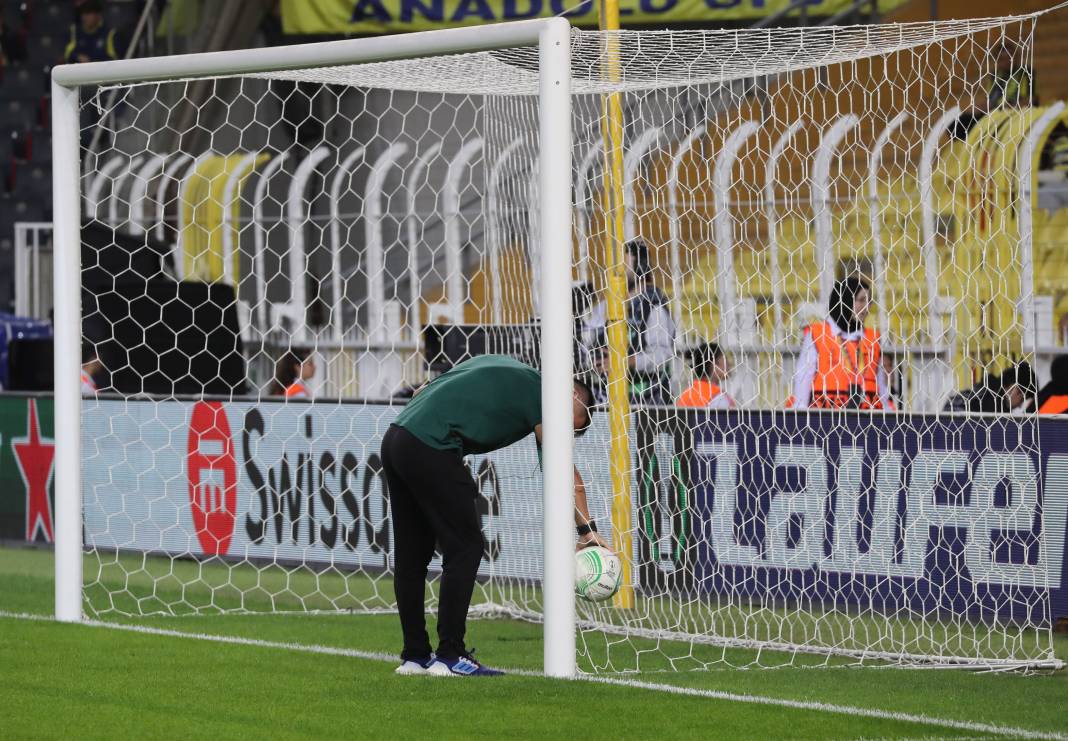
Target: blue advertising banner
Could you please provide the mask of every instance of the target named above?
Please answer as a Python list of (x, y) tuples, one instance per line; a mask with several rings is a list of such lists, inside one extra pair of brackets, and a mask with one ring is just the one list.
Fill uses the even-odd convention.
[[(640, 592), (694, 598), (728, 597), (733, 604), (830, 606), (891, 614), (959, 616), (972, 621), (1013, 620), (1036, 626), (1067, 616), (1068, 418), (981, 417), (835, 412), (671, 410), (636, 410), (631, 435), (635, 581)], [(358, 403), (194, 402), (102, 399), (86, 402), (82, 420), (85, 543), (94, 547), (204, 557), (250, 558), (333, 564), (340, 568), (390, 568), (392, 555), (388, 499), (377, 455), (380, 437), (400, 407)], [(541, 474), (533, 441), (470, 460), (479, 484), (486, 551), (483, 573), (527, 580), (541, 578)], [(51, 451), (51, 400), (4, 396), (2, 449), (15, 461), (1, 470), (15, 477), (0, 497), (12, 537), (51, 539), (49, 503), (52, 458), (32, 465), (32, 450)], [(585, 479), (592, 513), (608, 535), (612, 497), (606, 419), (598, 414), (590, 431), (576, 443), (576, 461)]]
[[(793, 601), (894, 612), (951, 614), (974, 620), (1011, 619), (1041, 624), (1068, 614), (1068, 590), (1064, 582), (1065, 528), (1068, 517), (1068, 420), (1042, 418), (937, 416), (840, 412), (665, 412), (649, 412), (637, 425), (639, 469), (638, 509), (640, 578), (644, 588), (731, 595), (781, 603)], [(1052, 589), (1052, 615), (1046, 613), (1046, 585)]]

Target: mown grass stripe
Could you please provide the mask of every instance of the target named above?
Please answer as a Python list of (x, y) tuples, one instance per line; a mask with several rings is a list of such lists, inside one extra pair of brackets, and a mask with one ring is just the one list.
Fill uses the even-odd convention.
[[(629, 679), (582, 674), (573, 681), (590, 682), (691, 697), (698, 697), (729, 702), (753, 704), (925, 725), (1007, 737), (1056, 741), (1068, 741), (1067, 734), (985, 723), (950, 719), (864, 707), (860, 707), (694, 688)], [(84, 621), (81, 625), (93, 628), (101, 628), (168, 637), (344, 657), (383, 662), (396, 663), (400, 660), (393, 654), (319, 645), (271, 641), (234, 636), (187, 632), (132, 624), (121, 624), (98, 621)], [(46, 621), (51, 622), (53, 618), (43, 615), (0, 611), (0, 618)], [(517, 669), (505, 669), (510, 674), (532, 677), (542, 676), (540, 672)]]

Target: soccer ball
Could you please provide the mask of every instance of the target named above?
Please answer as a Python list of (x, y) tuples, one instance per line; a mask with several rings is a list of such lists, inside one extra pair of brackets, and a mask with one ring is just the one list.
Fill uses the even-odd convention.
[(614, 552), (599, 546), (590, 546), (576, 553), (576, 594), (584, 599), (597, 602), (611, 598), (619, 589), (622, 576), (622, 565), (619, 558)]

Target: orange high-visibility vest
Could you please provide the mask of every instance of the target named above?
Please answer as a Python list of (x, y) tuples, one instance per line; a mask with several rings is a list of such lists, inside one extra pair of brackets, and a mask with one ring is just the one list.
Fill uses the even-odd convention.
[(701, 408), (706, 407), (721, 393), (721, 389), (715, 384), (704, 379), (696, 379), (679, 397), (677, 401), (677, 406)]
[(1068, 395), (1051, 395), (1043, 404), (1039, 409), (1039, 414), (1068, 414)]
[(285, 389), (285, 398), (307, 398), (308, 394), (306, 386), (301, 381), (296, 381)]
[(882, 404), (879, 396), (877, 373), (881, 359), (880, 336), (877, 330), (870, 328), (865, 329), (859, 341), (846, 340), (833, 332), (828, 322), (809, 325), (808, 330), (816, 348), (818, 357), (817, 371), (813, 380), (811, 406), (818, 408), (840, 408), (850, 406), (854, 394), (860, 393), (859, 408), (882, 409)]

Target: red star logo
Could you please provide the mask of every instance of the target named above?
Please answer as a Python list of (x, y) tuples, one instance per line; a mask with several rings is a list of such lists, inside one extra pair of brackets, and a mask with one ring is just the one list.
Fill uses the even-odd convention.
[(53, 472), (54, 444), (51, 440), (42, 440), (39, 429), (36, 400), (30, 399), (28, 403), (27, 426), (27, 437), (10, 441), (26, 488), (26, 541), (33, 541), (39, 529), (43, 531), (47, 543), (53, 541), (52, 507), (48, 491)]

